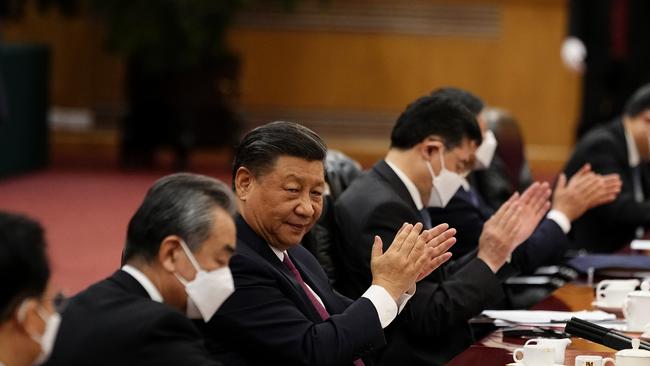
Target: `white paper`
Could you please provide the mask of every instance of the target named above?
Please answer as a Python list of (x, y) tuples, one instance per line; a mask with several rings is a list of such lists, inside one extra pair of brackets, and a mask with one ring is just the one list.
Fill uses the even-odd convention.
[(636, 239), (638, 240), (632, 240), (631, 244), (630, 242), (631, 249), (636, 250), (650, 250), (650, 240), (640, 240)]
[(595, 322), (613, 320), (617, 317), (613, 314), (598, 310), (594, 311), (565, 312), (561, 311), (540, 311), (518, 310), (485, 310), (482, 315), (495, 319), (495, 325), (509, 325), (508, 322), (531, 324), (554, 324), (568, 322), (573, 316), (587, 321)]

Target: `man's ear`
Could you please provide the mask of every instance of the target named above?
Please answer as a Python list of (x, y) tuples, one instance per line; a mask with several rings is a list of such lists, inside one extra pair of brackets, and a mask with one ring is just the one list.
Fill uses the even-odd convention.
[(160, 263), (163, 268), (170, 272), (176, 272), (176, 265), (180, 258), (182, 249), (180, 245), (180, 237), (173, 235), (165, 237), (161, 243), (158, 254), (158, 259)]
[(432, 137), (428, 137), (419, 144), (418, 148), (418, 152), (424, 160), (430, 160), (432, 153), (439, 152), (441, 148), (441, 144), (439, 140)]
[(14, 322), (21, 328), (30, 336), (36, 336), (43, 333), (44, 328), (43, 321), (37, 314), (39, 304), (36, 299), (29, 298), (23, 301), (15, 311)]
[(252, 189), (255, 178), (253, 174), (248, 168), (242, 166), (238, 168), (235, 177), (235, 192), (238, 198), (243, 202), (245, 202), (250, 193)]

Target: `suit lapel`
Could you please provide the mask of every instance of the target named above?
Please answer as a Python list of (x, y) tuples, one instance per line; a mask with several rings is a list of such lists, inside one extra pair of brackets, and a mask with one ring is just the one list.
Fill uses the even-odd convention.
[(307, 253), (297, 248), (293, 248), (288, 251), (291, 258), (301, 274), (303, 279), (308, 285), (320, 298), (328, 312), (333, 313), (338, 313), (344, 310), (341, 303), (337, 298), (330, 296), (331, 292), (329, 282), (325, 281), (318, 281), (316, 280), (323, 277), (317, 273), (317, 269), (307, 265), (301, 258)]
[(108, 278), (108, 281), (112, 282), (123, 289), (128, 293), (150, 299), (149, 295), (145, 289), (138, 281), (125, 271), (117, 270), (112, 276)]
[(372, 169), (375, 173), (381, 177), (403, 201), (408, 203), (408, 204), (414, 211), (419, 213), (411, 195), (406, 187), (402, 181), (388, 164), (383, 160), (377, 163)]
[[(237, 227), (238, 245), (237, 251), (240, 251), (239, 243), (246, 245), (257, 255), (266, 262), (270, 264), (276, 272), (289, 286), (293, 293), (292, 298), (296, 301), (299, 308), (314, 321), (321, 321), (320, 316), (296, 279), (290, 271), (279, 259), (271, 249), (266, 241), (257, 235), (241, 216), (239, 216), (236, 223)], [(301, 269), (299, 261), (294, 261), (294, 263), (301, 273), (305, 273)], [(303, 275), (303, 280), (308, 281), (304, 276)], [(293, 256), (289, 257), (293, 260)]]

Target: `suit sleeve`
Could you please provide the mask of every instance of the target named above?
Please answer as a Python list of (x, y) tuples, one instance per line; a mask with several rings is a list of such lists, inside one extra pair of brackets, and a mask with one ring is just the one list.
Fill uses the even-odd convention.
[[(207, 337), (219, 337), (228, 341), (236, 347), (243, 347), (268, 354), (269, 364), (282, 362), (294, 365), (337, 365), (350, 363), (355, 359), (364, 356), (385, 344), (384, 334), (376, 311), (372, 303), (365, 297), (351, 303), (343, 313), (330, 316), (326, 321), (315, 323), (305, 316), (296, 306), (271, 275), (266, 268), (246, 257), (239, 255), (232, 258), (230, 265), (236, 285), (236, 291), (223, 305), (204, 329)], [(224, 329), (228, 329), (228, 334), (224, 334)]]
[[(650, 201), (646, 196), (646, 201), (642, 202), (636, 202), (634, 198), (634, 191), (631, 178), (626, 175), (630, 168), (629, 167), (626, 160), (618, 159), (616, 154), (612, 152), (622, 149), (608, 140), (604, 140), (591, 144), (590, 148), (582, 152), (583, 156), (587, 157), (586, 161), (591, 164), (593, 171), (600, 174), (606, 174), (615, 173), (620, 174), (623, 182), (621, 192), (615, 201), (592, 209), (594, 215), (608, 222), (639, 226), (650, 226)], [(580, 167), (572, 167), (571, 171), (567, 171), (567, 176), (572, 174)]]
[(531, 274), (540, 266), (556, 264), (561, 261), (570, 244), (569, 240), (557, 223), (549, 219), (544, 219), (537, 227), (529, 238), (512, 253), (512, 264), (520, 271), (524, 274)]
[(170, 365), (215, 366), (222, 365), (211, 358), (207, 350), (202, 336), (184, 314), (174, 311), (170, 311), (159, 317), (148, 327), (149, 333), (138, 349), (138, 365)]
[(441, 282), (425, 281), (420, 281), (417, 286), (417, 291), (411, 300), (406, 322), (407, 331), (416, 336), (429, 336), (438, 337), (442, 336), (450, 329), (460, 326), (465, 326), (468, 320), (503, 299), (504, 295), (501, 282), (485, 263), (479, 258), (475, 258), (465, 266), (448, 278)]
[[(416, 293), (410, 301), (406, 311), (399, 317), (406, 317), (408, 331), (418, 335), (439, 336), (452, 327), (466, 324), (467, 320), (478, 314), (492, 304), (502, 299), (504, 295), (501, 282), (483, 261), (475, 257), (475, 252), (471, 252), (462, 259), (463, 265), (447, 278), (441, 272), (445, 269), (439, 268), (427, 278), (418, 283)], [(374, 234), (383, 238), (384, 250), (388, 247), (402, 222), (395, 218), (406, 218), (411, 217), (414, 222), (420, 219), (414, 217), (412, 211), (403, 206), (394, 204), (381, 206), (375, 211), (362, 230), (367, 237)], [(370, 245), (368, 250), (368, 262), (370, 257)]]

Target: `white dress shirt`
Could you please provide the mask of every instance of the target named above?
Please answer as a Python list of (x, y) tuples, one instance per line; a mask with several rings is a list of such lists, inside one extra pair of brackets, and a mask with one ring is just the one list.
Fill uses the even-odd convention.
[[(412, 297), (415, 292), (415, 290), (411, 293), (405, 293), (395, 302), (388, 292), (383, 287), (376, 285), (371, 285), (361, 297), (364, 297), (370, 300), (377, 312), (382, 328), (386, 328), (396, 317), (401, 312), (408, 301)], [(271, 249), (281, 262), (283, 262), (286, 251), (281, 251), (269, 245)], [(325, 308), (326, 308), (322, 300), (310, 286), (305, 282), (307, 288), (321, 304)]]
[(415, 205), (418, 210), (423, 210), (424, 206), (421, 196), (416, 186), (408, 176), (400, 169), (393, 163), (388, 160), (384, 160), (387, 164), (395, 173), (405, 186), (407, 189)]
[(624, 124), (624, 129), (627, 148), (628, 154), (628, 160), (629, 166), (633, 168), (637, 166), (640, 162), (640, 157), (639, 153), (638, 148), (632, 136)]
[(149, 295), (152, 300), (161, 303), (163, 302), (163, 298), (159, 291), (146, 275), (136, 268), (130, 265), (125, 265), (120, 269), (133, 277), (146, 291)]

